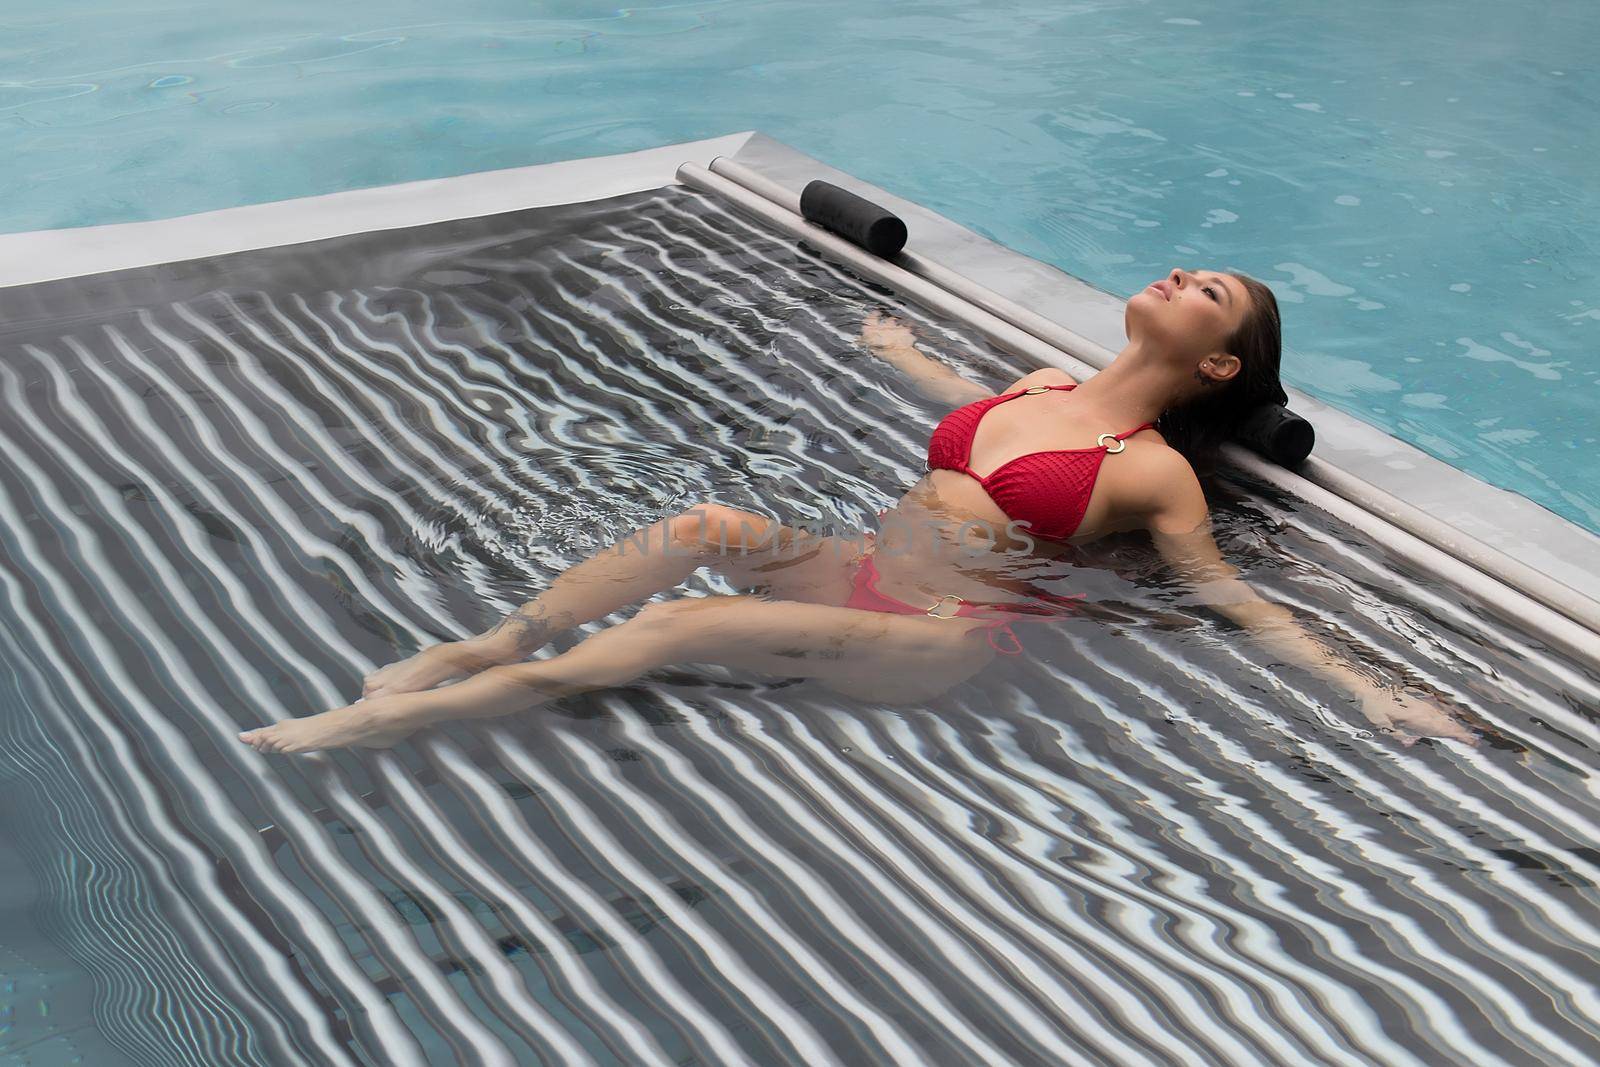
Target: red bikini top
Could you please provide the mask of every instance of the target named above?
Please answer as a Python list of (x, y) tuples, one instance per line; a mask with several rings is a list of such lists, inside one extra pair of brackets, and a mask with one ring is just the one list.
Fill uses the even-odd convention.
[(1085, 449), (1054, 449), (1024, 454), (1004, 463), (987, 475), (980, 475), (968, 465), (973, 441), (982, 418), (994, 406), (1018, 396), (1054, 389), (1073, 389), (1071, 384), (1033, 387), (976, 401), (950, 412), (934, 430), (928, 447), (927, 468), (957, 470), (975, 478), (1009, 519), (1026, 522), (1029, 535), (1060, 541), (1071, 537), (1083, 520), (1102, 460), (1108, 451), (1121, 452), (1125, 445), (1110, 446), (1103, 443), (1107, 437), (1119, 441), (1154, 424), (1149, 422), (1121, 434), (1101, 434), (1097, 446)]

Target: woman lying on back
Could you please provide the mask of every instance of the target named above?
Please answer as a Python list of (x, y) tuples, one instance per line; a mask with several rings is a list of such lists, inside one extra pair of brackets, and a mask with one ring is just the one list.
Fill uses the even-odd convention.
[[(1323, 672), (1377, 725), (1475, 743), (1477, 738), (1434, 702), (1374, 683), (1301, 628), (1289, 611), (1256, 595), (1217, 550), (1195, 464), (1208, 465), (1231, 428), (1261, 404), (1287, 402), (1279, 380), (1281, 345), (1277, 303), (1268, 287), (1244, 275), (1178, 270), (1129, 299), (1124, 317), (1128, 343), (1111, 365), (1080, 384), (1055, 368), (1035, 371), (994, 394), (917, 351), (905, 326), (871, 315), (861, 337), (873, 353), (904, 372), (931, 398), (955, 407), (932, 432), (926, 474), (882, 517), (883, 535), (863, 539), (815, 536), (752, 513), (706, 502), (656, 523), (566, 571), (542, 594), (478, 637), (431, 647), (367, 676), (363, 699), (345, 707), (244, 732), (240, 739), (268, 753), (354, 745), (385, 746), (432, 722), (509, 714), (567, 694), (620, 684), (669, 663), (713, 663), (781, 677), (809, 677), (846, 696), (897, 703), (925, 701), (981, 670), (995, 655), (1019, 652), (1012, 624), (1069, 612), (1074, 598), (1040, 593), (1023, 577), (1061, 549), (1117, 532), (1144, 530), (1205, 603), (1245, 628), (1274, 655)], [(559, 656), (526, 659), (555, 635), (676, 586), (700, 566), (713, 567), (745, 594), (651, 601), (629, 620), (601, 631)]]

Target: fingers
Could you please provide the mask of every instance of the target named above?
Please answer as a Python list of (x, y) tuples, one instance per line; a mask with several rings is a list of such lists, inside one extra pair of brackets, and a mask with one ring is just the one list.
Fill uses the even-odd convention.
[(1479, 739), (1475, 732), (1459, 720), (1452, 711), (1435, 700), (1418, 700), (1429, 717), (1427, 734), (1444, 739), (1459, 741), (1469, 746), (1477, 746)]
[[(1467, 732), (1441, 731), (1426, 736), (1440, 740), (1456, 741), (1470, 747), (1477, 747), (1481, 740), (1475, 735)], [(1401, 743), (1407, 747), (1415, 745), (1422, 737), (1402, 733), (1400, 737)]]
[(1399, 706), (1406, 714), (1396, 716), (1373, 709), (1366, 709), (1377, 733), (1395, 738), (1405, 747), (1411, 747), (1424, 737), (1456, 741), (1475, 748), (1480, 742), (1478, 735), (1447, 711), (1432, 704), (1419, 707), (1401, 701)]
[(1403, 745), (1410, 747), (1423, 737), (1455, 741), (1475, 748), (1480, 742), (1478, 735), (1453, 717), (1441, 714), (1440, 720), (1427, 722), (1414, 722), (1409, 725), (1419, 733), (1414, 734), (1407, 733), (1403, 728), (1395, 727), (1384, 729), (1384, 733), (1395, 733)]
[(897, 318), (884, 309), (874, 308), (865, 315), (862, 322), (863, 330), (874, 328), (891, 328), (909, 329), (908, 325)]

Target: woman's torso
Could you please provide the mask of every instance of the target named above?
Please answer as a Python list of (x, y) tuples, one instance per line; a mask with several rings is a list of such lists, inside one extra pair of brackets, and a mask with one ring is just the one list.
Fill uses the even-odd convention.
[(967, 464), (971, 471), (988, 474), (1034, 452), (1071, 449), (1073, 463), (1098, 457), (1076, 526), (1066, 538), (1022, 537), (1027, 528), (1013, 522), (975, 476), (956, 469), (932, 469), (880, 518), (880, 532), (874, 540), (874, 560), (879, 574), (878, 587), (888, 595), (924, 599), (950, 593), (975, 601), (1020, 601), (1028, 598), (1030, 580), (1060, 571), (1049, 564), (1073, 553), (1073, 547), (1112, 534), (1146, 527), (1150, 458), (1168, 446), (1153, 427), (1128, 434), (1121, 452), (1094, 451), (1099, 433), (1122, 432), (1126, 427), (1100, 427), (1101, 415), (1075, 413), (1069, 390), (1021, 397), (990, 406), (972, 434)]

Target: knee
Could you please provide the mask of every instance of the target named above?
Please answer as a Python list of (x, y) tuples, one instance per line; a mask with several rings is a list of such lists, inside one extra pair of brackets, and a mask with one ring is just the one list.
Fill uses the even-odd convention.
[(726, 547), (733, 548), (751, 545), (766, 533), (771, 521), (753, 513), (711, 502), (699, 502), (668, 519), (668, 536), (675, 548), (684, 551), (701, 551)]

